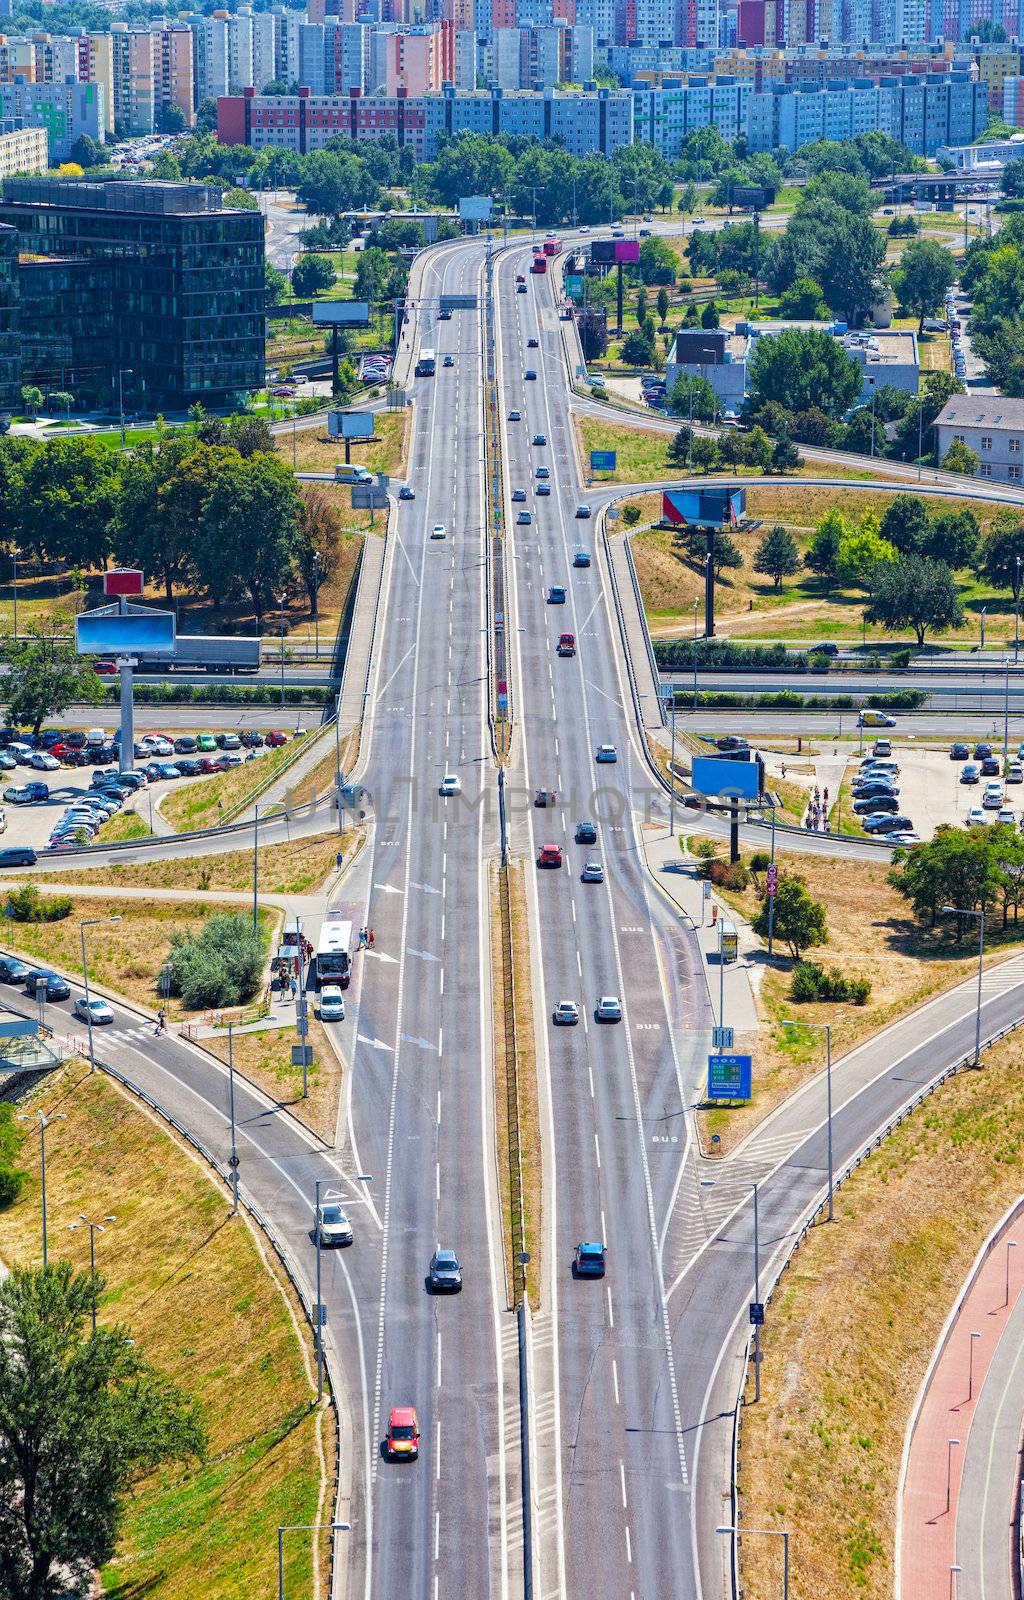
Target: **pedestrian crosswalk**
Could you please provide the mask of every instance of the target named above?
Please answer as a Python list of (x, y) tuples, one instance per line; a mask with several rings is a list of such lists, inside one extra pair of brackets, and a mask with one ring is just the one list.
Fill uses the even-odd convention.
[(983, 1001), (988, 998), (1005, 993), (1024, 982), (1024, 956), (1016, 956), (983, 972), (982, 978), (981, 991)]

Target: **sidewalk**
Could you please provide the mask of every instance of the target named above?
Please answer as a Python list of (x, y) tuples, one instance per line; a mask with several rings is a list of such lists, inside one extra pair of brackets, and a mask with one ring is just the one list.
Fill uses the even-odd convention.
[[(760, 942), (733, 910), (712, 893), (710, 900), (704, 901), (705, 881), (697, 876), (698, 862), (681, 854), (676, 837), (660, 829), (656, 831), (645, 830), (641, 836), (648, 869), (663, 891), (694, 929), (702, 955), (714, 1018), (719, 1021), (720, 1004), (723, 997), (726, 1024), (733, 1027), (737, 1035), (756, 1032), (761, 1027), (754, 989), (756, 966), (752, 952), (760, 950)], [(717, 904), (719, 921), (726, 919), (737, 925), (740, 960), (725, 966), (724, 997), (719, 962), (719, 928), (711, 922), (711, 903)]]
[(648, 651), (647, 624), (637, 600), (630, 564), (630, 557), (627, 545), (628, 536), (611, 533), (608, 540), (612, 581), (617, 592), (628, 642), (628, 656), (635, 677), (641, 712), (645, 729), (662, 730), (662, 718), (659, 697), (659, 684), (652, 668)]
[[(897, 1582), (897, 1600), (972, 1600), (986, 1594), (1010, 1595), (1010, 1539), (1016, 1493), (1017, 1454), (1024, 1400), (1018, 1374), (1024, 1327), (1024, 1218), (1018, 1214), (1004, 1225), (966, 1287), (931, 1372), (909, 1443), (901, 1505), (901, 1536)], [(983, 1554), (991, 1587), (984, 1590), (981, 1577)], [(1006, 1243), (1019, 1237), (1022, 1260)]]

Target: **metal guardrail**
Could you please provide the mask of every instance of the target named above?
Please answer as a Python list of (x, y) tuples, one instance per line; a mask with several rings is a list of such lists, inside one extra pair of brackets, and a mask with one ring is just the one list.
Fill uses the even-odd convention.
[[(213, 1152), (147, 1091), (114, 1066), (96, 1056), (96, 1065), (154, 1112), (213, 1169), (230, 1194), (232, 1173), (218, 1159)], [(291, 1260), (287, 1249), (255, 1202), (245, 1194), (240, 1182), (238, 1191), (240, 1203), (271, 1245), (298, 1299), (311, 1334), (315, 1341), (314, 1305)], [(324, 1365), (336, 1427), (336, 1460), (333, 1493), (335, 1510), (333, 1521), (340, 1522), (341, 1469), (342, 1447), (341, 1419), (338, 1397), (341, 1391), (331, 1352), (325, 1340), (323, 1348)], [(337, 1536), (332, 1536), (328, 1586), (328, 1594), (332, 1597), (336, 1594), (340, 1579), (341, 1564), (338, 1559)]]
[[(940, 1071), (901, 1106), (899, 1110), (871, 1135), (834, 1177), (833, 1192), (838, 1192), (845, 1181), (943, 1084), (974, 1061), (973, 1048)], [(827, 1207), (827, 1186), (824, 1186), (805, 1213), (801, 1225), (780, 1256), (776, 1255), (767, 1271), (770, 1275), (767, 1290), (762, 1296), (762, 1304), (767, 1307), (801, 1245)], [(731, 1476), (731, 1523), (734, 1529), (739, 1527), (738, 1486), (741, 1459), (743, 1397), (748, 1382), (754, 1332), (748, 1328), (733, 1414), (733, 1468)], [(1022, 1018), (985, 1038), (980, 1045), (983, 1052), (1024, 1026)], [(740, 1600), (740, 1577), (735, 1533), (733, 1539), (732, 1600)], [(1024, 1575), (1024, 1546), (1020, 1556)]]

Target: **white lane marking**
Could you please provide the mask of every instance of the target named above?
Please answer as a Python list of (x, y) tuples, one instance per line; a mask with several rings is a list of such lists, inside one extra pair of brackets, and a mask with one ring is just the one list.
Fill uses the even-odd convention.
[(609, 1326), (612, 1330), (615, 1326), (610, 1287), (606, 1285), (606, 1291), (608, 1315)]
[(628, 1506), (626, 1483), (624, 1463), (620, 1458), (619, 1465), (620, 1483), (622, 1507), (625, 1511)]
[(599, 1140), (595, 1130), (594, 1138), (596, 1165), (599, 1172), (601, 1169), (601, 1160)]
[(591, 1098), (595, 1098), (595, 1089), (592, 1069), (588, 1062), (588, 1073)]
[(612, 1359), (612, 1371), (614, 1395), (616, 1407), (620, 1405), (620, 1399), (617, 1366), (617, 1362), (615, 1358)]
[(625, 1533), (627, 1557), (628, 1562), (631, 1566), (633, 1560), (632, 1551), (630, 1531), (628, 1523), (625, 1528)]
[(439, 1202), (440, 1198), (440, 1164), (439, 1162), (435, 1164), (435, 1197)]
[(442, 1385), (442, 1335), (439, 1328), (437, 1335), (437, 1386), (440, 1391)]
[(441, 1431), (440, 1422), (438, 1421), (436, 1429), (436, 1454), (435, 1477), (439, 1481), (441, 1470)]

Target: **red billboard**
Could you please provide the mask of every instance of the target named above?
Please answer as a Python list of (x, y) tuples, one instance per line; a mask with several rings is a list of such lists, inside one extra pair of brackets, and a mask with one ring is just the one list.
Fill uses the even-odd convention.
[(591, 258), (595, 263), (610, 264), (632, 264), (639, 261), (639, 242), (635, 240), (617, 239), (593, 240), (590, 249)]
[(143, 573), (141, 569), (111, 569), (103, 573), (103, 592), (108, 596), (141, 596), (143, 592)]

